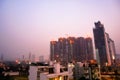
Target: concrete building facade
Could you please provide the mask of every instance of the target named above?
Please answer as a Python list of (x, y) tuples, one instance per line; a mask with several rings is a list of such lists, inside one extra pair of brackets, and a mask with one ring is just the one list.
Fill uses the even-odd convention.
[(71, 77), (70, 72), (68, 72), (65, 68), (64, 70), (64, 66), (63, 68), (59, 63), (55, 63), (52, 65), (45, 66), (37, 65), (31, 65), (29, 71), (29, 77), (28, 75), (29, 80), (70, 80), (69, 77)]

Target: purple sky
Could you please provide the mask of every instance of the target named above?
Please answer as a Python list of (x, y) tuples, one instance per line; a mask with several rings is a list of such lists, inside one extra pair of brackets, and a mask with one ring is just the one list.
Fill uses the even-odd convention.
[(93, 36), (93, 32), (92, 30), (94, 27), (94, 22), (97, 22), (99, 19), (103, 25), (104, 24), (105, 29), (106, 31), (115, 42), (117, 53), (120, 53), (119, 26), (120, 28), (120, 0), (0, 0), (0, 55), (4, 53), (4, 59), (8, 60), (12, 59), (12, 60), (23, 57), (21, 55), (25, 55), (26, 58), (28, 58), (29, 52), (36, 55), (37, 57), (42, 55), (46, 57), (46, 59), (49, 55), (50, 51), (49, 47), (51, 39), (52, 40), (57, 40), (57, 38), (62, 37), (73, 36), (77, 37), (81, 36), (85, 37), (88, 35)]

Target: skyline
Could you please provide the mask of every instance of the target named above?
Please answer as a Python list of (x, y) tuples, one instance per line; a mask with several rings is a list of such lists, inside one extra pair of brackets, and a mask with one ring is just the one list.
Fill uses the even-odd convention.
[(101, 0), (100, 1), (96, 0), (90, 0), (92, 1), (84, 0), (78, 0), (80, 1), (74, 0), (76, 1), (71, 0), (67, 1), (68, 0), (60, 0), (62, 1), (56, 0), (50, 0), (52, 1), (46, 0), (37, 0), (35, 1), (29, 0), (24, 1), (24, 0), (17, 1), (11, 0), (13, 1), (5, 0), (1, 0), (0, 3), (0, 17), (1, 15), (0, 22), (0, 55), (4, 54), (5, 59), (17, 59), (22, 57), (22, 55), (28, 56), (30, 51), (34, 55), (39, 56), (43, 55), (48, 57), (50, 53), (50, 41), (52, 40), (56, 40), (60, 37), (65, 37), (69, 36), (78, 37), (86, 37), (87, 35), (91, 36), (93, 41), (94, 41), (93, 37), (93, 33), (92, 29), (96, 26), (94, 26), (94, 22), (101, 21), (105, 28), (105, 30), (115, 42), (116, 50), (116, 52), (120, 54), (120, 49), (119, 51), (120, 45), (119, 30), (120, 22), (119, 24), (120, 16), (120, 8), (119, 10), (120, 5), (120, 1), (118, 0), (111, 0), (107, 1)]

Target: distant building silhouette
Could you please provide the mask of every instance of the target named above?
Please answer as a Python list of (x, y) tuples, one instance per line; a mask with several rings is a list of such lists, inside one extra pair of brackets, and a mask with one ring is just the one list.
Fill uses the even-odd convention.
[(4, 55), (2, 53), (1, 56), (0, 60), (3, 61), (4, 59)]
[(44, 62), (44, 56), (39, 56), (39, 62)]
[(93, 55), (93, 50), (92, 39), (90, 37), (86, 38), (82, 37), (74, 38), (76, 37), (69, 37), (67, 38), (59, 38), (58, 41), (51, 41), (50, 44), (50, 58), (52, 61), (57, 60), (55, 61), (59, 61), (63, 64), (67, 64), (68, 62), (72, 62), (77, 61), (84, 62), (88, 60), (90, 60), (94, 58)]
[(110, 38), (108, 33), (106, 33), (104, 28), (103, 23), (102, 25), (100, 21), (99, 21), (95, 23), (95, 28), (93, 30), (94, 35), (95, 49), (99, 51), (97, 51), (98, 53), (98, 55), (100, 60), (98, 61), (100, 61), (100, 65), (112, 65), (114, 63), (116, 51), (115, 50), (115, 46), (114, 41)]
[(29, 52), (28, 61), (31, 62), (31, 52)]

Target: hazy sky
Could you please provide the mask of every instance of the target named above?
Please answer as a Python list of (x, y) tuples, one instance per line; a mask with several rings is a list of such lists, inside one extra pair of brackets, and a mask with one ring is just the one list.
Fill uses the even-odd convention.
[(50, 51), (50, 41), (53, 40), (57, 40), (57, 38), (62, 37), (73, 36), (78, 37), (82, 36), (85, 37), (88, 35), (92, 36), (93, 34), (94, 22), (97, 22), (99, 19), (103, 25), (104, 24), (105, 29), (106, 31), (115, 42), (117, 53), (120, 53), (120, 32), (119, 34), (120, 26), (120, 0), (0, 0), (0, 57), (2, 53), (3, 55), (4, 53), (4, 59), (8, 60), (9, 59), (14, 59), (21, 58), (24, 54), (26, 58), (28, 58), (29, 52), (36, 55), (36, 57), (43, 55), (48, 58)]

